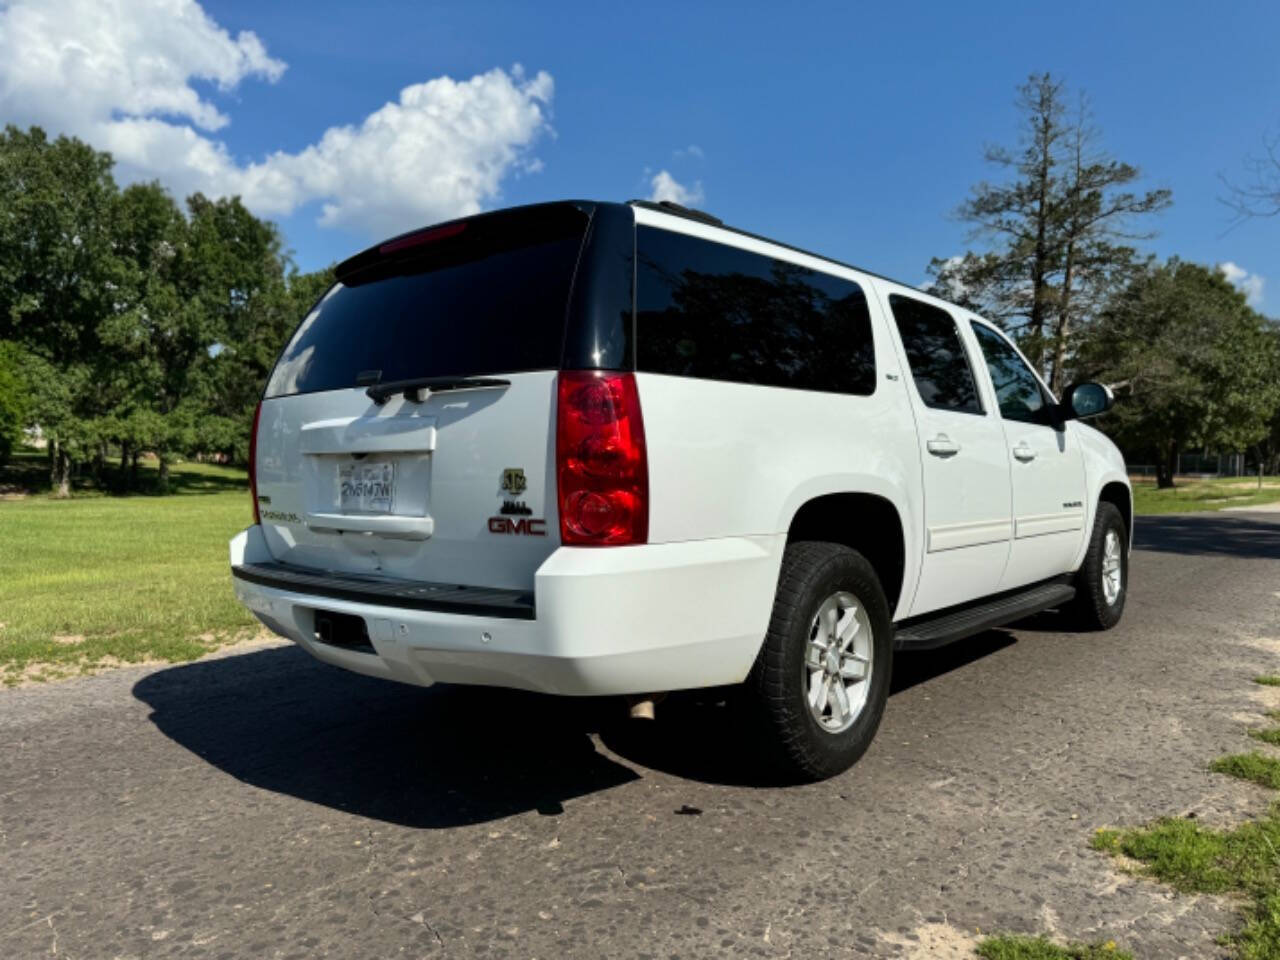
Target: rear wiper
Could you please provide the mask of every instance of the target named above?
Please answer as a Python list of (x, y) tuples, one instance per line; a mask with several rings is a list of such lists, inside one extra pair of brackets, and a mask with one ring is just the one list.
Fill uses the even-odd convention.
[(510, 381), (505, 379), (473, 377), (439, 376), (437, 377), (422, 377), (374, 384), (367, 388), (366, 393), (374, 402), (380, 405), (385, 403), (390, 397), (401, 392), (408, 401), (423, 402), (429, 392), (500, 388), (510, 386)]

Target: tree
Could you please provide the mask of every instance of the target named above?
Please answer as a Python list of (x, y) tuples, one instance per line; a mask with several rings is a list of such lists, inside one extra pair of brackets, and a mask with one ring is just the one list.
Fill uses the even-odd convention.
[(1280, 134), (1264, 137), (1261, 152), (1247, 157), (1244, 163), (1244, 180), (1236, 180), (1223, 176), (1222, 181), (1227, 190), (1227, 194), (1219, 199), (1234, 212), (1237, 221), (1258, 217), (1280, 216)]
[(979, 183), (956, 215), (973, 226), (973, 235), (993, 241), (996, 249), (931, 262), (932, 292), (982, 312), (1012, 331), (1034, 365), (1049, 372), (1050, 386), (1059, 393), (1066, 384), (1071, 355), (1082, 328), (1116, 287), (1125, 282), (1138, 266), (1136, 251), (1126, 242), (1146, 236), (1127, 230), (1132, 218), (1168, 207), (1172, 197), (1167, 189), (1136, 193), (1122, 189), (1140, 177), (1137, 168), (1111, 158), (1102, 148), (1086, 99), (1081, 97), (1072, 116), (1067, 115), (1064, 83), (1046, 74), (1031, 77), (1020, 89), (1016, 103), (1023, 116), (1021, 143), (1017, 150), (995, 147), (987, 149), (987, 160), (1014, 175), (1002, 184)]
[(1148, 268), (1109, 304), (1100, 317), (1078, 359), (1081, 369), (1097, 379), (1127, 383), (1128, 393), (1102, 425), (1124, 449), (1155, 455), (1158, 486), (1172, 487), (1180, 453), (1193, 445), (1241, 451), (1265, 438), (1280, 401), (1280, 342), (1267, 320), (1249, 307), (1245, 297), (1215, 269), (1172, 259), (1163, 266)]
[(39, 127), (24, 132), (10, 125), (0, 137), (0, 339), (20, 344), (29, 353), (28, 364), (41, 368), (31, 372), (33, 415), (49, 441), (51, 476), (56, 494), (69, 495), (71, 463), (86, 451), (85, 423), (100, 410), (90, 366), (99, 353), (98, 322), (115, 310), (121, 282), (121, 265), (112, 244), (113, 213), (117, 189), (111, 174), (112, 159), (78, 140), (62, 137), (51, 142)]
[(331, 268), (303, 275), (291, 269), (275, 226), (252, 217), (237, 200), (193, 206), (191, 219), (204, 230), (206, 271), (200, 283), (206, 298), (222, 316), (222, 339), (203, 369), (201, 404), (207, 415), (199, 436), (200, 449), (242, 461), (247, 457), (248, 435), (253, 410), (280, 352), (308, 309), (333, 281)]
[(197, 193), (188, 200), (186, 217), (159, 183), (132, 185), (120, 196), (116, 247), (127, 263), (121, 299), (127, 305), (104, 321), (100, 336), (108, 349), (103, 380), (111, 385), (119, 442), (130, 449), (152, 449), (159, 457), (159, 485), (165, 490), (173, 456), (189, 453), (234, 452), (247, 446), (248, 414), (267, 374), (284, 340), (288, 297), (284, 282), (284, 261), (275, 225), (254, 218), (236, 198), (211, 200)]
[[(1278, 403), (1268, 424), (1265, 433), (1256, 443), (1255, 452), (1257, 456), (1260, 482), (1263, 473), (1280, 474), (1280, 403)], [(1272, 376), (1275, 381), (1280, 382), (1280, 322), (1271, 321), (1268, 326), (1272, 341), (1273, 354), (1276, 359), (1276, 367)]]
[(6, 463), (14, 447), (22, 441), (24, 431), (30, 424), (31, 396), (23, 371), (23, 351), (15, 344), (0, 341), (0, 465)]
[(159, 456), (162, 489), (175, 456), (212, 452), (241, 460), (246, 456), (252, 409), (287, 337), (333, 277), (331, 269), (302, 275), (292, 269), (275, 224), (255, 218), (237, 198), (212, 200), (197, 193), (186, 201), (185, 210), (157, 183), (134, 184), (121, 191), (112, 177), (112, 157), (67, 137), (50, 140), (39, 127), (24, 131), (11, 126), (0, 137), (0, 344), (11, 343), (26, 388), (15, 393), (0, 371), (0, 433), (15, 417), (12, 396), (24, 396), (27, 406), (20, 416), (39, 425), (49, 441), (51, 481), (57, 495), (69, 495), (72, 471), (82, 462), (104, 475), (109, 445), (119, 444), (122, 476), (135, 481), (138, 455), (146, 450)]

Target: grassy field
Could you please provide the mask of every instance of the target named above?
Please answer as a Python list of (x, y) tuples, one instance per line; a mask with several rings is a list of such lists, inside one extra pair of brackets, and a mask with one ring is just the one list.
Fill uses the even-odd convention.
[[(33, 454), (6, 471), (9, 492), (0, 501), (0, 683), (66, 676), (119, 662), (191, 660), (218, 646), (256, 634), (255, 622), (234, 599), (227, 564), (227, 539), (252, 521), (244, 471), (206, 464), (176, 464), (173, 469), (172, 496), (105, 496), (81, 489), (71, 501), (56, 501), (43, 494), (16, 496), (14, 477), (32, 469)], [(146, 490), (154, 483), (155, 463), (144, 463), (140, 477)]]
[(1257, 478), (1231, 477), (1200, 479), (1179, 478), (1174, 489), (1157, 490), (1154, 478), (1135, 478), (1133, 482), (1135, 509), (1136, 514), (1159, 514), (1218, 510), (1228, 507), (1248, 507), (1280, 502), (1280, 477), (1264, 477), (1262, 489), (1258, 488)]

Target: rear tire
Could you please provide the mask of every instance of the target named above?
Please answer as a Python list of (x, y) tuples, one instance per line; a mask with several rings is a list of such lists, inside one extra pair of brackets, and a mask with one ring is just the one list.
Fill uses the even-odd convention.
[(859, 553), (841, 544), (803, 540), (787, 545), (768, 632), (746, 685), (785, 778), (815, 781), (842, 773), (858, 760), (870, 744), (878, 728), (887, 701), (892, 667), (892, 630), (887, 601), (874, 569)]
[(1126, 599), (1129, 575), (1129, 556), (1127, 531), (1122, 515), (1115, 505), (1105, 501), (1099, 503), (1088, 548), (1075, 582), (1077, 593), (1070, 612), (1078, 626), (1088, 630), (1108, 630), (1121, 620)]

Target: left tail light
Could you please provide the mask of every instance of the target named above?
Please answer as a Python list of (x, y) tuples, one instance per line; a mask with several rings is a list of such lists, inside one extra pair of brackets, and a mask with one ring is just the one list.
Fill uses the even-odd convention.
[(563, 544), (605, 546), (646, 543), (648, 533), (649, 505), (648, 469), (643, 422), (634, 374), (603, 371), (560, 371), (557, 389), (557, 482), (561, 539)]
[(260, 400), (254, 410), (248, 453), (248, 468), (249, 484), (251, 493), (254, 524), (258, 526), (261, 522), (256, 480), (257, 442), (262, 405)]

